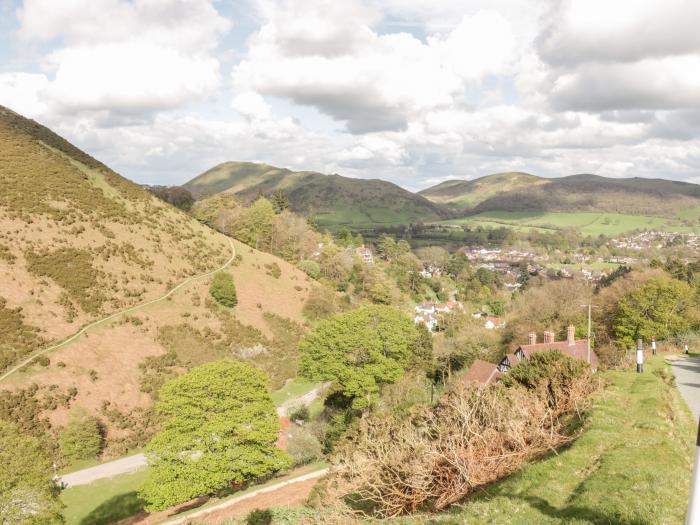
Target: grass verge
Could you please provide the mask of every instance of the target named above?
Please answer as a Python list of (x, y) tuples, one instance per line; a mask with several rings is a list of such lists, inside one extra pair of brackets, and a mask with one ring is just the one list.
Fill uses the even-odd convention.
[(680, 397), (670, 367), (658, 356), (646, 362), (644, 374), (637, 374), (632, 370), (611, 371), (603, 374), (609, 384), (597, 398), (586, 422), (584, 434), (570, 446), (528, 467), (465, 501), (463, 505), (439, 516), (399, 520), (395, 523), (486, 524), (616, 524), (641, 525), (682, 524), (684, 520), (693, 461), (695, 429), (689, 410)]

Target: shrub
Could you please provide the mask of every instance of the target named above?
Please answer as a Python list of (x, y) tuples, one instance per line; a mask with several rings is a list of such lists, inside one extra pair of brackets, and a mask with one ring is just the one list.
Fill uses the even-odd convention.
[(303, 465), (319, 459), (323, 456), (322, 446), (318, 439), (305, 427), (294, 425), (288, 435), (287, 448), (287, 452), (292, 458), (295, 465)]
[(43, 367), (48, 367), (50, 364), (50, 360), (47, 356), (43, 355), (42, 355), (38, 357), (37, 356), (36, 363)]
[(269, 264), (265, 264), (266, 272), (269, 275), (276, 279), (278, 279), (281, 275), (281, 269), (277, 263), (273, 262)]
[(59, 436), (59, 444), (61, 452), (67, 459), (72, 460), (94, 459), (99, 454), (103, 442), (103, 438), (98, 420), (90, 415), (85, 417), (72, 419), (61, 432)]
[(308, 319), (313, 320), (325, 319), (336, 313), (336, 295), (334, 291), (327, 287), (323, 286), (317, 286), (311, 289), (310, 295), (303, 307), (302, 312)]
[[(328, 482), (326, 494), (338, 500), (352, 500), (353, 506), (383, 517), (388, 517), (422, 511), (441, 511), (472, 493), (520, 468), (525, 462), (571, 441), (573, 424), (588, 405), (591, 395), (600, 385), (587, 364), (581, 367), (569, 357), (553, 354), (529, 366), (524, 366), (512, 381), (481, 388), (463, 383), (443, 395), (435, 407), (415, 406), (409, 417), (378, 414), (360, 419), (358, 431), (340, 444), (333, 460), (335, 465)], [(542, 392), (547, 388), (553, 388), (554, 394)]]
[(303, 405), (297, 407), (290, 413), (289, 417), (291, 421), (305, 421), (309, 419), (309, 410), (307, 406)]
[(321, 270), (320, 265), (316, 261), (308, 260), (303, 260), (299, 262), (298, 267), (309, 276), (314, 279), (316, 279), (319, 277)]
[(210, 287), (210, 295), (220, 304), (227, 307), (234, 307), (237, 303), (237, 297), (236, 288), (232, 276), (226, 272), (217, 272), (213, 278)]
[(271, 525), (273, 518), (272, 512), (268, 509), (255, 509), (246, 516), (245, 521), (246, 525)]

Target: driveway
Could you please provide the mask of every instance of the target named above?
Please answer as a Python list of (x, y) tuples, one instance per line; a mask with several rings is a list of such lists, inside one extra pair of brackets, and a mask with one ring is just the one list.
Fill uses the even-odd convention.
[(694, 357), (681, 358), (672, 362), (672, 369), (676, 379), (676, 383), (683, 398), (688, 405), (696, 422), (700, 417), (700, 356), (692, 356)]

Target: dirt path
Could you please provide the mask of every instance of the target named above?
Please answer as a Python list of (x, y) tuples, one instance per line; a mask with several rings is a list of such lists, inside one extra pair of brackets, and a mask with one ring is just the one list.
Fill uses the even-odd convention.
[(1, 382), (24, 366), (30, 363), (37, 357), (62, 347), (72, 342), (89, 330), (93, 328), (125, 314), (140, 310), (140, 309), (165, 300), (179, 289), (193, 281), (209, 276), (228, 267), (234, 261), (236, 254), (235, 247), (232, 240), (228, 239), (231, 249), (231, 256), (227, 262), (221, 267), (206, 273), (190, 277), (173, 288), (164, 295), (158, 298), (136, 306), (130, 307), (88, 324), (75, 334), (57, 344), (37, 352), (24, 360), (0, 376), (0, 382)]
[(196, 521), (200, 523), (219, 523), (229, 517), (244, 514), (256, 508), (265, 508), (301, 504), (306, 498), (318, 479), (326, 474), (329, 469), (324, 468), (262, 488), (240, 496), (232, 498), (210, 507), (179, 518), (163, 521), (162, 525), (178, 525)]

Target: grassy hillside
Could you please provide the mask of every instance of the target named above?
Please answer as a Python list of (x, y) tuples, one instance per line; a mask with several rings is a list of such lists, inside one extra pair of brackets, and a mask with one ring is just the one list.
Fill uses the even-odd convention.
[(419, 193), (435, 202), (451, 206), (464, 212), (474, 213), (498, 211), (521, 212), (600, 212), (654, 216), (676, 216), (679, 211), (700, 206), (700, 186), (694, 184), (669, 180), (637, 178), (615, 179), (585, 174), (549, 179), (521, 173), (505, 173), (484, 177), (471, 181), (448, 181)]
[[(0, 274), (3, 284), (0, 291), (0, 369), (4, 369), (79, 332), (82, 327), (130, 307), (137, 308), (89, 329), (86, 333), (6, 378), (0, 384), (0, 416), (15, 420), (28, 432), (44, 437), (60, 430), (72, 413), (85, 412), (98, 416), (107, 429), (107, 452), (114, 455), (143, 442), (153, 426), (149, 419), (153, 398), (161, 381), (193, 365), (231, 355), (249, 360), (267, 370), (272, 386), (278, 387), (295, 373), (295, 343), (304, 328), (301, 310), (311, 288), (309, 278), (294, 267), (274, 257), (235, 242), (236, 261), (228, 269), (237, 285), (239, 305), (234, 309), (221, 308), (208, 297), (209, 276), (192, 280), (167, 297), (162, 296), (184, 281), (222, 266), (232, 255), (231, 241), (123, 178), (44, 127), (0, 107)], [(277, 264), (279, 273), (268, 270)]]
[(700, 223), (697, 218), (698, 208), (685, 210), (684, 218), (675, 218), (626, 214), (597, 212), (527, 212), (493, 211), (484, 212), (458, 219), (444, 221), (445, 224), (455, 224), (489, 228), (507, 227), (519, 231), (537, 230), (542, 231), (548, 231), (572, 228), (584, 235), (596, 236), (600, 235), (615, 236), (638, 230), (648, 230), (669, 231), (681, 233), (700, 232)]
[(356, 179), (334, 175), (325, 175), (314, 172), (295, 172), (262, 164), (239, 162), (227, 162), (214, 167), (184, 185), (196, 198), (201, 199), (224, 191), (233, 194), (243, 202), (250, 202), (260, 195), (269, 195), (278, 190), (284, 191), (288, 197), (291, 210), (307, 215), (313, 215), (320, 226), (332, 228), (345, 225), (360, 226), (376, 224), (393, 224), (435, 220), (446, 215), (441, 206), (388, 182), (376, 179)]

